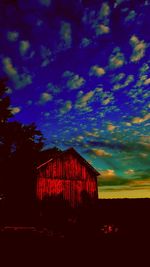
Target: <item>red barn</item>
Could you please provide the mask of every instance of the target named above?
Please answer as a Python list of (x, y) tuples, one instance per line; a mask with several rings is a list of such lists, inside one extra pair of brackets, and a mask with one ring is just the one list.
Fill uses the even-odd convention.
[(37, 181), (37, 195), (38, 199), (42, 200), (46, 196), (55, 196), (62, 195), (64, 200), (69, 201), (70, 205), (75, 207), (82, 203), (84, 193), (86, 192), (88, 196), (89, 196), (91, 200), (95, 200), (98, 198), (97, 177), (100, 174), (77, 152), (74, 148), (70, 148), (64, 151), (58, 150), (57, 149), (57, 153), (52, 153), (53, 155), (44, 163), (37, 167), (38, 174)]

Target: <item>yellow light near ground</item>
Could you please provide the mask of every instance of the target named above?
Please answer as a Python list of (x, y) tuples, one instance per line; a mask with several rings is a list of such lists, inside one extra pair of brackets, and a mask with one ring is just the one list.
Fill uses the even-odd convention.
[(121, 198), (150, 198), (150, 189), (144, 188), (146, 189), (141, 189), (135, 190), (137, 189), (131, 190), (133, 189), (129, 190), (111, 190), (113, 191), (109, 190), (103, 191), (104, 190), (100, 189), (99, 188), (98, 195), (100, 199), (104, 199)]

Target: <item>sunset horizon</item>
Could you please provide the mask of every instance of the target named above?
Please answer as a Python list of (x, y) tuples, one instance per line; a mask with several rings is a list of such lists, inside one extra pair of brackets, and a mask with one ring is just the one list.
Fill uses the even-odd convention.
[(9, 122), (17, 121), (25, 125), (35, 123), (36, 127), (41, 131), (45, 139), (44, 147), (58, 147), (63, 150), (73, 146), (101, 175), (97, 178), (101, 197), (140, 197), (149, 196), (150, 180), (150, 75), (150, 42), (149, 27), (150, 5), (148, 1), (137, 1), (115, 0), (111, 1), (83, 0), (58, 0), (5, 1), (0, 2), (1, 21), (0, 34), (2, 42), (0, 48), (0, 78), (7, 78), (5, 95), (10, 98), (10, 110), (13, 117), (9, 118)]

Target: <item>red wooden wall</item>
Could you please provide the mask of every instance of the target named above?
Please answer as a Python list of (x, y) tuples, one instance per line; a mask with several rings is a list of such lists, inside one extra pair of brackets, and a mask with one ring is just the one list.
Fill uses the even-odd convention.
[(77, 157), (71, 153), (67, 153), (59, 157), (54, 160), (50, 161), (42, 166), (38, 170), (37, 193), (38, 197), (41, 201), (46, 194), (50, 196), (55, 195), (62, 194), (65, 200), (67, 200), (74, 206), (82, 201), (81, 195), (82, 191), (86, 191), (92, 199), (97, 198), (97, 182), (96, 175)]

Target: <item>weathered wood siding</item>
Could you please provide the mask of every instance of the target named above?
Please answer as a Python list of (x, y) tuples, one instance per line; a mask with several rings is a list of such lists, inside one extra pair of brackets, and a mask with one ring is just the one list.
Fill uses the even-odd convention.
[(62, 194), (64, 198), (64, 199), (68, 201), (74, 206), (78, 203), (82, 202), (82, 191), (84, 191), (88, 192), (91, 198), (94, 199), (96, 196), (96, 182), (94, 181), (88, 181), (72, 180), (52, 179), (39, 178), (37, 186), (37, 191), (38, 197), (41, 201), (42, 200), (44, 196), (48, 195), (50, 196), (54, 195), (56, 196), (60, 194)]
[(56, 158), (55, 160), (51, 161), (44, 165), (40, 167), (38, 171), (37, 193), (38, 199), (42, 200), (44, 196), (48, 195), (50, 196), (55, 195), (62, 194), (65, 200), (67, 200), (74, 206), (82, 201), (82, 191), (86, 191), (92, 199), (97, 198), (97, 182), (96, 178), (86, 165), (81, 163), (78, 158), (71, 154), (66, 154), (61, 157)]

